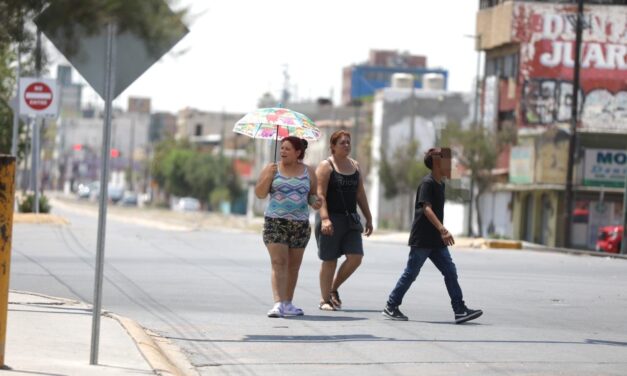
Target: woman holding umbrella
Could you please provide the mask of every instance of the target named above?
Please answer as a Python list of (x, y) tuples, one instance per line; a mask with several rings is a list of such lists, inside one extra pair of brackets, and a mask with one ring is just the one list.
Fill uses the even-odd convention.
[[(319, 250), (319, 257), (322, 261), (320, 272), (321, 301), (318, 309), (331, 311), (341, 309), (342, 302), (338, 292), (339, 288), (359, 266), (363, 257), (362, 233), (368, 236), (373, 232), (372, 219), (358, 162), (348, 157), (351, 151), (351, 137), (349, 131), (340, 130), (333, 133), (330, 138), (330, 147), (332, 155), (320, 163), (315, 171), (318, 181), (318, 195), (323, 203), (316, 222), (316, 238)], [(366, 219), (365, 230), (361, 223), (357, 211), (358, 205)], [(346, 258), (337, 271), (336, 275), (337, 261), (344, 254)]]
[(255, 188), (255, 193), (258, 198), (266, 198), (270, 193), (270, 199), (264, 217), (263, 240), (268, 250), (271, 259), (272, 271), (271, 279), (274, 302), (274, 306), (267, 312), (268, 317), (298, 316), (304, 314), (303, 310), (293, 305), (292, 301), (305, 248), (310, 238), (311, 230), (309, 223), (309, 214), (308, 203), (315, 210), (319, 209), (323, 203), (315, 194), (317, 185), (315, 172), (311, 167), (301, 162), (305, 155), (306, 143), (302, 139), (292, 136), (283, 138), (280, 142), (280, 163), (270, 163), (262, 171)]

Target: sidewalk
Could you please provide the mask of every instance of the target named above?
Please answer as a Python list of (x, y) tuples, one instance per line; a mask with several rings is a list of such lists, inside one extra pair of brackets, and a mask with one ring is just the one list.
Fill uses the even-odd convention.
[(99, 342), (98, 365), (90, 365), (92, 318), (91, 306), (81, 302), (57, 298), (26, 292), (10, 291), (7, 324), (7, 335), (5, 349), (5, 370), (10, 371), (12, 375), (74, 375), (87, 376), (110, 375), (186, 375), (171, 359), (177, 360), (176, 352), (170, 352), (164, 339), (148, 333), (134, 321), (114, 314), (106, 313), (101, 317)]

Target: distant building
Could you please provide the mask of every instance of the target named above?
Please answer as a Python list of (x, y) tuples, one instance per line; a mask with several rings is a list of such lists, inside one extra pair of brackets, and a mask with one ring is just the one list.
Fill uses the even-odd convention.
[(60, 116), (64, 118), (71, 117), (77, 117), (81, 115), (82, 89), (82, 84), (72, 83), (72, 70), (71, 66), (65, 65), (57, 65), (57, 81), (61, 96), (60, 109)]
[[(481, 0), (476, 18), (479, 47), (485, 54), (485, 79), (483, 83), (482, 113), (483, 125), (489, 129), (497, 130), (515, 126), (518, 136), (509, 156), (509, 182), (496, 188), (498, 192), (510, 194), (511, 199), (501, 204), (490, 203), (488, 198), (482, 207), (488, 223), (491, 214), (509, 207), (512, 232), (506, 236), (551, 246), (569, 245), (593, 250), (600, 226), (622, 223), (624, 186), (627, 164), (626, 150), (627, 140), (627, 40), (623, 37), (627, 18), (627, 1), (608, 0), (586, 1), (585, 7), (579, 90), (575, 94), (573, 84), (575, 39), (576, 1), (513, 1)], [(565, 208), (565, 194), (573, 100), (577, 94), (579, 117), (573, 174), (574, 208)], [(570, 229), (571, 239), (565, 239), (564, 234), (570, 218), (574, 218)]]
[[(72, 182), (71, 190), (76, 189), (76, 184), (89, 182), (96, 179), (99, 175), (100, 160), (102, 147), (102, 135), (103, 119), (98, 116), (91, 118), (71, 118), (63, 120), (63, 146), (62, 157), (65, 161), (64, 181)], [(112, 118), (111, 131), (111, 172), (124, 171), (132, 168), (135, 172), (139, 172), (144, 168), (150, 147), (149, 133), (150, 119), (150, 114), (124, 113), (118, 113)], [(140, 179), (137, 173), (134, 179)]]
[[(381, 177), (381, 163), (384, 157), (393, 162), (393, 156), (397, 148), (405, 146), (413, 137), (419, 144), (418, 155), (439, 144), (437, 140), (442, 130), (450, 123), (458, 124), (464, 128), (469, 127), (473, 120), (474, 95), (470, 93), (449, 92), (444, 90), (430, 90), (392, 87), (379, 90), (374, 98), (371, 143), (371, 168), (367, 177), (367, 189), (368, 199), (375, 227), (400, 228), (409, 229), (413, 211), (415, 190), (408, 194), (404, 192), (391, 199), (386, 199)], [(465, 205), (449, 203), (446, 209), (452, 215), (446, 215), (448, 229), (455, 234), (461, 234), (465, 228)]]
[(135, 97), (128, 97), (128, 113), (137, 113), (150, 114), (151, 110), (151, 98)]
[(419, 55), (411, 55), (406, 52), (391, 51), (385, 50), (371, 50), (368, 62), (348, 66), (343, 69), (343, 76), (342, 103), (347, 105), (356, 99), (361, 99), (374, 96), (376, 90), (390, 86), (392, 76), (396, 73), (406, 73), (411, 74), (414, 78), (414, 88), (423, 88), (423, 79), (424, 75), (433, 73), (441, 75), (444, 79), (444, 87), (446, 90), (448, 77), (448, 71), (441, 69), (435, 69), (427, 68), (427, 57)]
[(235, 123), (245, 115), (241, 113), (213, 112), (203, 111), (188, 107), (177, 112), (176, 133), (175, 138), (188, 140), (193, 143), (202, 144), (210, 144), (217, 145), (221, 144), (223, 137), (225, 142), (233, 143), (236, 137), (232, 130)]
[(168, 112), (156, 112), (151, 115), (150, 122), (149, 138), (150, 142), (157, 142), (169, 138), (174, 138), (176, 134), (177, 130), (176, 124), (177, 124), (177, 116)]

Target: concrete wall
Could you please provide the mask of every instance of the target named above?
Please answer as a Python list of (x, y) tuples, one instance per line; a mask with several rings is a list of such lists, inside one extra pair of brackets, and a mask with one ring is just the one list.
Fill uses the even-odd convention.
[(483, 227), (483, 233), (479, 236), (486, 237), (495, 236), (503, 238), (513, 238), (513, 226), (512, 222), (513, 214), (512, 192), (496, 192), (489, 192), (482, 195), (480, 199), (479, 208), (481, 215)]
[[(414, 91), (413, 98), (410, 89), (400, 88), (386, 88), (376, 93), (373, 109), (373, 131), (371, 147), (372, 159), (372, 165), (368, 178), (368, 198), (373, 216), (374, 225), (409, 229), (413, 212), (414, 191), (408, 194), (402, 194), (392, 199), (385, 199), (380, 177), (380, 163), (384, 152), (388, 157), (400, 146), (405, 145), (410, 139), (411, 117), (414, 113), (414, 132), (415, 138), (419, 143), (419, 155), (435, 145), (438, 134), (438, 129), (444, 128), (448, 123), (457, 123), (464, 127), (468, 127), (473, 120), (473, 95), (464, 93), (456, 93), (438, 90), (426, 90), (418, 89)], [(464, 225), (447, 223), (447, 226), (459, 227)], [(463, 216), (457, 217), (458, 221), (463, 221)]]
[[(562, 219), (563, 213), (563, 196), (561, 192), (556, 190), (513, 191), (513, 238), (554, 247), (563, 245), (563, 241), (562, 237), (564, 224)], [(530, 225), (529, 230), (525, 229)]]

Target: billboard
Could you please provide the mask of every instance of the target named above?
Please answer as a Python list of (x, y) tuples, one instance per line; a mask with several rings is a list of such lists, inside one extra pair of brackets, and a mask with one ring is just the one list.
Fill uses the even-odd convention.
[[(521, 44), (520, 55), (521, 119), (523, 125), (545, 125), (570, 122), (573, 95), (574, 51), (576, 16), (576, 5), (529, 2), (517, 2), (514, 6), (512, 39)], [(625, 59), (627, 54), (627, 6), (614, 6), (587, 5), (584, 10), (582, 40), (579, 101), (582, 128), (605, 130), (627, 130), (627, 63)]]
[(585, 154), (583, 184), (585, 186), (624, 187), (625, 182), (625, 178), (627, 174), (627, 151), (615, 149), (586, 149)]
[(534, 177), (533, 175), (535, 159), (535, 155), (533, 146), (528, 145), (524, 146), (516, 146), (512, 147), (510, 155), (509, 172), (509, 182), (515, 184), (530, 184), (534, 182)]

